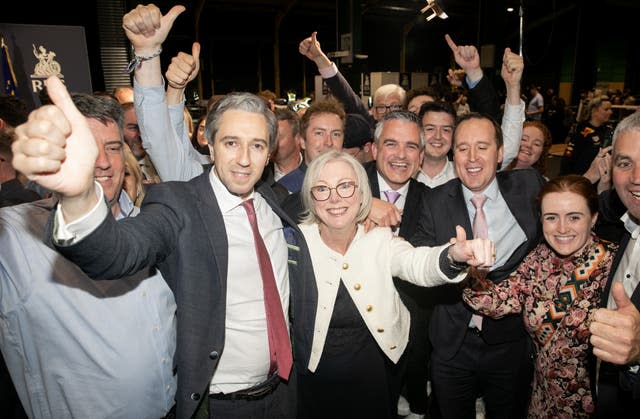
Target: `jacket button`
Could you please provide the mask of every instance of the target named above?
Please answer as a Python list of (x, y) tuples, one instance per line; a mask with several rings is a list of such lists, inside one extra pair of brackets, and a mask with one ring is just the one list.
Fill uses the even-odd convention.
[(384, 328), (379, 328), (378, 327), (377, 332), (382, 333), (384, 332)]
[(219, 358), (219, 354), (218, 352), (214, 350), (209, 354), (209, 358), (212, 360), (217, 360)]
[(349, 268), (349, 264), (345, 262), (342, 265), (342, 269), (345, 270)]
[(366, 307), (366, 311), (369, 312), (371, 312), (373, 310), (373, 306), (371, 305), (367, 305)]
[(196, 393), (192, 393), (190, 396), (191, 400), (196, 401), (198, 401), (200, 398), (200, 394)]
[(361, 289), (361, 285), (358, 283), (357, 282), (354, 286), (355, 291), (356, 290), (360, 290)]

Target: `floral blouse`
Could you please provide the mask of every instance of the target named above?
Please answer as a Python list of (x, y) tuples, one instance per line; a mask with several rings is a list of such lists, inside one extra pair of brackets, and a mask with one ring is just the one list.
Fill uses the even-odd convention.
[(509, 314), (522, 313), (526, 329), (536, 343), (537, 353), (531, 402), (529, 408), (529, 417), (536, 418), (556, 417), (561, 418), (589, 417), (594, 411), (588, 367), (590, 315), (600, 306), (601, 293), (606, 283), (617, 246), (592, 235), (586, 246), (576, 254), (565, 258), (559, 257), (546, 243), (542, 243), (532, 250), (510, 277), (497, 284), (487, 280), (475, 278), (471, 280), (470, 287), (463, 289), (463, 299), (473, 310), (490, 317), (499, 318)]

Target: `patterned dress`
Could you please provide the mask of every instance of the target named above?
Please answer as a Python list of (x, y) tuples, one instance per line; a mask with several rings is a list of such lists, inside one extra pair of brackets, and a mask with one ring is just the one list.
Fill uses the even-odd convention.
[(509, 278), (497, 284), (481, 279), (472, 280), (473, 288), (464, 288), (463, 299), (471, 308), (489, 317), (498, 318), (510, 314), (522, 312), (526, 330), (532, 336), (537, 348), (534, 380), (528, 416), (532, 418), (565, 418), (588, 417), (594, 412), (588, 368), (590, 315), (599, 307), (601, 294), (606, 282), (617, 246), (592, 235), (586, 246), (577, 253), (562, 259), (545, 242), (539, 245), (529, 253), (520, 266)]

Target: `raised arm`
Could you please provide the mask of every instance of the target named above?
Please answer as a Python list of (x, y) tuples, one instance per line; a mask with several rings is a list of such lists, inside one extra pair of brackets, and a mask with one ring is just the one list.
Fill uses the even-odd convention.
[[(144, 146), (163, 181), (178, 180), (188, 180), (203, 172), (202, 163), (191, 145), (189, 138), (184, 138), (184, 125), (178, 132), (172, 122), (165, 96), (159, 53), (164, 42), (176, 18), (185, 10), (184, 6), (174, 6), (164, 17), (154, 4), (138, 6), (123, 17), (123, 28), (137, 56), (154, 57), (144, 61), (134, 70), (134, 101)], [(174, 89), (170, 98), (180, 95)]]
[(354, 91), (347, 81), (338, 70), (334, 63), (330, 60), (322, 50), (320, 43), (317, 39), (317, 32), (313, 32), (310, 36), (299, 43), (299, 52), (315, 63), (321, 75), (327, 84), (333, 95), (343, 104), (346, 113), (355, 113), (363, 115), (367, 120), (371, 120), (371, 116), (359, 97)]
[[(454, 59), (464, 72), (466, 74), (465, 78), (469, 93), (468, 97), (468, 101), (471, 111), (487, 114), (497, 119), (499, 115), (499, 99), (496, 91), (490, 80), (484, 76), (483, 71), (480, 65), (480, 57), (476, 47), (472, 45), (457, 45), (447, 33), (445, 39), (453, 54)], [(455, 72), (450, 72), (450, 76), (454, 76)]]
[(520, 98), (521, 90), (521, 82), (524, 66), (524, 61), (519, 55), (514, 53), (507, 47), (504, 53), (501, 74), (506, 86), (506, 98), (501, 127), (503, 132), (504, 146), (502, 168), (506, 168), (517, 155), (519, 151), (522, 134), (523, 124), (525, 120), (525, 102)]

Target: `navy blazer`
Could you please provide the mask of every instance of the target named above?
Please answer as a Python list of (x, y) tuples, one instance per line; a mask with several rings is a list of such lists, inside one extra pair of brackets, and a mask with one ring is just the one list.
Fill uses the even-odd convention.
[[(78, 265), (93, 279), (112, 279), (131, 274), (147, 266), (155, 266), (161, 271), (175, 295), (177, 306), (177, 336), (176, 363), (178, 370), (177, 400), (177, 418), (191, 418), (201, 404), (208, 409), (208, 388), (220, 356), (224, 350), (228, 252), (227, 236), (221, 212), (209, 180), (209, 170), (187, 182), (166, 182), (149, 188), (139, 216), (118, 222), (108, 216), (95, 231), (78, 243), (67, 247), (58, 247), (59, 251)], [(295, 223), (279, 208), (268, 185), (263, 184), (256, 188), (282, 220), (289, 246), (290, 312), (291, 331), (294, 360), (300, 371), (305, 371), (309, 360), (317, 302), (317, 291), (310, 256), (302, 234)]]
[[(526, 235), (527, 241), (515, 249), (505, 264), (490, 273), (487, 278), (495, 282), (499, 282), (506, 278), (515, 270), (524, 258), (540, 241), (541, 235), (537, 197), (545, 180), (533, 169), (498, 172), (496, 176), (500, 191), (511, 212)], [(456, 235), (455, 226), (460, 225), (465, 229), (468, 238), (473, 236), (472, 227), (464, 198), (460, 179), (456, 178), (423, 194), (421, 208), (422, 212), (417, 230), (410, 240), (414, 246), (425, 245), (431, 246), (443, 244)], [(462, 302), (460, 288), (455, 285), (446, 285), (433, 290), (438, 294), (430, 325), (430, 337), (435, 349), (446, 359), (453, 358), (461, 345), (473, 312)], [(513, 315), (499, 319), (483, 318), (483, 338), (490, 344), (517, 340), (525, 336), (525, 332), (521, 315)]]

